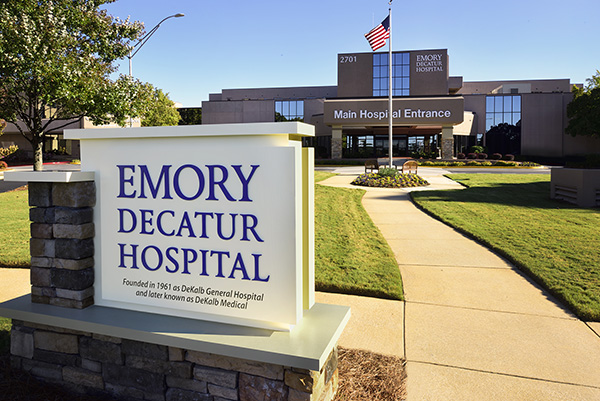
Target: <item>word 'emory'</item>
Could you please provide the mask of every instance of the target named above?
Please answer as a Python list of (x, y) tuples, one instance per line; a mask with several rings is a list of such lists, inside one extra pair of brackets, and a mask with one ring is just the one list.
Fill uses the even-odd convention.
[(252, 202), (249, 191), (250, 183), (259, 165), (250, 165), (250, 172), (244, 173), (242, 165), (233, 165), (227, 166), (215, 164), (200, 166), (192, 164), (186, 164), (175, 168), (171, 165), (163, 165), (158, 174), (152, 174), (147, 165), (117, 165), (119, 172), (119, 191), (118, 198), (127, 198), (144, 199), (149, 198), (174, 199), (174, 196), (180, 199), (188, 201), (196, 200), (205, 194), (205, 200), (217, 201), (224, 200), (232, 202), (238, 201), (243, 202)]

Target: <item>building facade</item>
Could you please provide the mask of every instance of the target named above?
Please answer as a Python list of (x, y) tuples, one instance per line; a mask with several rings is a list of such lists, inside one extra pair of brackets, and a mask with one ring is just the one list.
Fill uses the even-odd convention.
[[(120, 127), (114, 123), (103, 125), (94, 125), (89, 118), (85, 117), (80, 119), (75, 119), (63, 121), (56, 121), (50, 124), (46, 133), (46, 140), (44, 143), (44, 152), (50, 152), (57, 151), (68, 155), (74, 158), (80, 158), (80, 146), (78, 140), (73, 140), (65, 139), (63, 133), (65, 129), (82, 129), (95, 128), (99, 129), (108, 128), (115, 128)], [(32, 156), (33, 152), (30, 142), (20, 133), (23, 132), (31, 139), (31, 137), (25, 124), (19, 121), (19, 127), (9, 122), (1, 135), (0, 133), (0, 147), (7, 148), (15, 145)], [(141, 127), (140, 118), (135, 118), (131, 120), (131, 127)], [(43, 120), (44, 124), (47, 121)]]
[[(572, 100), (570, 79), (463, 82), (463, 77), (449, 75), (447, 49), (392, 52), (392, 82), (393, 156), (413, 156), (450, 158), (476, 144), (485, 145), (490, 153), (517, 154), (540, 157), (557, 158), (573, 155), (600, 152), (600, 139), (565, 136), (567, 104)], [(237, 89), (224, 89), (220, 94), (211, 94), (208, 101), (202, 102), (203, 124), (262, 122), (298, 120), (315, 125), (316, 135), (308, 144), (315, 147), (317, 157), (338, 159), (342, 158), (385, 157), (388, 153), (388, 107), (389, 57), (387, 52), (338, 54), (338, 86)]]

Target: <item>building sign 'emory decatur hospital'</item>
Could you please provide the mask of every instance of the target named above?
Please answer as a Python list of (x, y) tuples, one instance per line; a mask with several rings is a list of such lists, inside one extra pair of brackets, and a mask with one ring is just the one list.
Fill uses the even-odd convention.
[(314, 265), (312, 209), (312, 149), (302, 148), (300, 137), (313, 135), (314, 129), (307, 124), (287, 122), (249, 125), (212, 125), (135, 129), (75, 130), (67, 133), (82, 139), (82, 170), (96, 172), (97, 204), (94, 216), (96, 227), (102, 227), (96, 240), (96, 305), (290, 331), (314, 302)]
[(415, 72), (419, 73), (430, 72), (443, 72), (442, 54), (431, 54), (427, 55), (416, 55), (416, 65)]

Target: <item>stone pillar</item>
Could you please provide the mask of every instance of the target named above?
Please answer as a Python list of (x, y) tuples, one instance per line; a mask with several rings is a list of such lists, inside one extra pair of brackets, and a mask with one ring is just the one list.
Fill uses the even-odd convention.
[(94, 287), (94, 235), (93, 210), (96, 198), (95, 184), (91, 181), (67, 183), (43, 182), (29, 182), (29, 197), (31, 228), (30, 250), (31, 258), (31, 290), (32, 302), (81, 309), (93, 305)]
[(332, 129), (331, 152), (331, 159), (342, 159), (342, 126), (333, 126)]
[(442, 133), (441, 160), (449, 160), (453, 159), (454, 155), (454, 147), (453, 130), (452, 126), (442, 127)]

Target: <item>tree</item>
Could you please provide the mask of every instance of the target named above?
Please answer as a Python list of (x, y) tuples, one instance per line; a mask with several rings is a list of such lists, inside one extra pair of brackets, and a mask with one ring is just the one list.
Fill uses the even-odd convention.
[(136, 116), (142, 105), (138, 102), (144, 99), (136, 94), (140, 86), (139, 81), (133, 81), (122, 75), (114, 81), (108, 77), (116, 69), (113, 62), (126, 56), (130, 49), (130, 43), (143, 33), (143, 24), (112, 17), (98, 7), (116, 0), (11, 0), (0, 2), (0, 107), (0, 115), (8, 122), (15, 124), (22, 135), (31, 143), (34, 153), (34, 170), (41, 170), (43, 145), (48, 131), (62, 128), (75, 120), (89, 117), (93, 123), (102, 125), (113, 121), (123, 125), (129, 115)]
[(193, 107), (191, 108), (178, 108), (177, 110), (180, 115), (179, 125), (198, 125), (202, 124), (202, 107)]
[(493, 153), (508, 154), (520, 154), (521, 150), (521, 121), (519, 121), (515, 124), (501, 123), (496, 126), (492, 126), (486, 133), (486, 142), (489, 152)]
[(141, 102), (148, 103), (146, 107), (141, 113), (141, 126), (171, 126), (178, 125), (180, 118), (174, 103), (163, 91), (147, 83), (144, 86), (143, 92), (144, 92), (145, 99), (140, 99)]
[(600, 137), (600, 72), (598, 69), (595, 75), (586, 80), (587, 84), (584, 88), (573, 86), (573, 100), (567, 105), (567, 114), (569, 121), (566, 132), (573, 136), (581, 135), (583, 136)]

